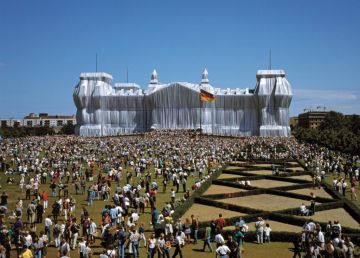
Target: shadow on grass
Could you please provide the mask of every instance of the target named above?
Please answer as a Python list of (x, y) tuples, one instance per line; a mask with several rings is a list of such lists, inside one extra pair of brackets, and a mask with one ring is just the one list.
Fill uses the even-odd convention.
[(203, 249), (197, 248), (195, 248), (191, 249), (196, 252), (203, 252), (201, 253), (207, 252), (211, 252), (209, 251), (203, 251)]

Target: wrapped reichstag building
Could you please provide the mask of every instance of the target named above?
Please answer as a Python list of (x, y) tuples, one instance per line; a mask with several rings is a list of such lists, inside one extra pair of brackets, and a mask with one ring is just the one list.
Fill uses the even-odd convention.
[[(208, 73), (205, 69), (202, 75), (201, 84), (182, 82), (166, 83), (168, 84), (159, 83), (156, 71), (152, 73), (150, 83), (146, 91), (133, 83), (118, 83), (112, 84), (112, 76), (105, 73), (82, 73), (73, 94), (74, 101), (77, 108), (77, 123), (76, 134), (83, 136), (104, 136), (145, 132), (154, 129), (201, 129), (202, 133), (210, 134), (240, 136), (290, 136), (289, 117), (289, 107), (292, 97), (292, 91), (290, 83), (286, 79), (284, 70), (259, 70), (256, 75), (257, 80), (255, 89), (223, 89), (212, 86), (209, 82)], [(208, 102), (200, 100), (200, 89), (204, 90), (214, 97), (214, 101)]]

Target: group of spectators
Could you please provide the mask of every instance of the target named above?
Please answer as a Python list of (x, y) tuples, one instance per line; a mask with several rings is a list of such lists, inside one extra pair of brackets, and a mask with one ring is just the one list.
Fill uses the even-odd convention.
[[(49, 248), (57, 248), (60, 257), (67, 258), (75, 249), (80, 257), (91, 257), (96, 253), (93, 247), (96, 242), (100, 243), (103, 249), (99, 254), (101, 258), (114, 257), (124, 257), (126, 253), (138, 258), (142, 242), (148, 256), (152, 258), (157, 253), (159, 257), (183, 257), (182, 249), (186, 244), (198, 242), (199, 223), (196, 214), (184, 222), (174, 221), (172, 215), (177, 206), (190, 197), (191, 193), (211, 178), (212, 174), (226, 163), (239, 158), (248, 159), (269, 159), (299, 158), (304, 160), (306, 166), (313, 167), (318, 173), (336, 171), (338, 177), (346, 170), (344, 180), (352, 179), (356, 183), (359, 175), (355, 158), (343, 167), (341, 161), (343, 157), (326, 149), (300, 144), (293, 138), (261, 138), (257, 137), (239, 138), (202, 136), (186, 131), (169, 131), (165, 130), (125, 137), (89, 138), (66, 136), (29, 137), (14, 139), (4, 139), (0, 144), (0, 156), (1, 170), (18, 182), (17, 197), (9, 196), (17, 205), (8, 210), (8, 194), (4, 193), (1, 197), (0, 235), (1, 251), (9, 255), (12, 246), (16, 246), (17, 254), (21, 257), (45, 257)], [(220, 216), (218, 220), (206, 227), (204, 245), (212, 249), (210, 241), (214, 240), (217, 244), (216, 252), (221, 256), (237, 257), (241, 256), (241, 247), (248, 227), (241, 219), (235, 226), (236, 230), (225, 243), (220, 236), (226, 221)], [(270, 240), (271, 228), (260, 217), (255, 225), (258, 244)], [(164, 232), (156, 237), (154, 233), (163, 224), (165, 228)], [(160, 195), (162, 200), (158, 201)]]

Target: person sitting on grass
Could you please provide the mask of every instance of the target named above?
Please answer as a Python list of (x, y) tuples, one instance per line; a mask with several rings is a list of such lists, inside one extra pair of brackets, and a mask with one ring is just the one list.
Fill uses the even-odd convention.
[(300, 206), (300, 210), (298, 211), (300, 211), (300, 215), (305, 216), (309, 216), (309, 211), (310, 213), (309, 208), (308, 210), (303, 202)]

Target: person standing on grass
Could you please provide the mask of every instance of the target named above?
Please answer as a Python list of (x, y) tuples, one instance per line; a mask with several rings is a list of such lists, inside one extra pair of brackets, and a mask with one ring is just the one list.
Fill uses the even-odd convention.
[(43, 206), (39, 201), (36, 207), (37, 221), (37, 223), (42, 223), (44, 211), (44, 207)]
[(92, 186), (89, 186), (87, 192), (87, 194), (88, 206), (92, 206), (93, 200), (93, 191), (91, 187)]
[(156, 246), (158, 254), (158, 258), (165, 258), (166, 256), (165, 250), (165, 246), (166, 242), (165, 237), (163, 233), (161, 233), (159, 239), (158, 237)]
[(270, 242), (270, 234), (272, 230), (270, 227), (269, 223), (266, 223), (266, 225), (264, 229), (265, 235), (265, 242), (271, 243)]
[(78, 253), (80, 258), (85, 258), (86, 252), (86, 242), (83, 237), (81, 237), (78, 245)]
[(90, 219), (89, 228), (89, 235), (90, 239), (89, 243), (93, 243), (95, 242), (95, 238), (96, 230), (97, 227), (95, 223), (92, 219)]
[(72, 249), (74, 250), (76, 248), (77, 240), (79, 234), (80, 228), (78, 224), (76, 222), (76, 218), (74, 218), (73, 221), (73, 223), (70, 229), (71, 233)]
[(263, 229), (264, 224), (264, 220), (260, 217), (259, 216), (256, 222), (255, 221), (255, 226), (257, 237), (257, 243), (259, 244), (263, 244), (263, 237), (264, 227)]
[(174, 203), (175, 203), (175, 200), (176, 194), (173, 188), (171, 190), (171, 202)]
[(220, 246), (217, 248), (216, 253), (221, 258), (226, 258), (227, 255), (231, 253), (231, 251), (227, 245), (226, 245), (224, 241), (222, 241)]
[(237, 226), (235, 232), (234, 238), (240, 248), (243, 244), (244, 234), (241, 229), (246, 224), (243, 224), (243, 226)]
[(144, 244), (144, 247), (148, 246), (146, 244), (145, 228), (143, 221), (139, 227), (139, 233), (141, 237), (140, 240), (143, 240)]
[(45, 219), (44, 223), (45, 227), (45, 233), (47, 236), (50, 243), (51, 240), (51, 228), (53, 224), (52, 219), (51, 221), (51, 217), (49, 214)]
[(219, 230), (215, 236), (215, 240), (217, 247), (217, 248), (221, 246), (223, 242), (225, 242), (224, 238)]
[(192, 223), (191, 227), (193, 232), (194, 240), (194, 244), (197, 244), (198, 240), (198, 233), (199, 223), (197, 217), (196, 219), (194, 215), (191, 215), (191, 225)]
[(351, 195), (351, 200), (353, 200), (357, 201), (357, 197), (356, 190), (355, 185), (356, 187), (356, 180), (354, 176), (351, 181), (351, 189), (350, 187)]
[(126, 233), (123, 226), (120, 226), (118, 232), (117, 230), (116, 239), (116, 244), (117, 248), (118, 258), (125, 258), (125, 247), (126, 237)]
[(219, 217), (216, 221), (216, 223), (217, 231), (220, 232), (222, 231), (223, 227), (225, 227), (225, 219), (223, 218), (221, 213), (220, 212)]
[(228, 238), (228, 240), (226, 244), (229, 248), (230, 249), (229, 258), (239, 258), (239, 254), (240, 254), (239, 250), (239, 246), (237, 242), (235, 241), (231, 235)]
[(163, 258), (170, 258), (170, 251), (172, 246), (171, 242), (171, 238), (169, 235), (165, 237), (165, 242), (164, 251)]
[(344, 197), (346, 194), (346, 190), (348, 185), (345, 179), (343, 179), (342, 186), (342, 193)]
[(163, 193), (167, 192), (166, 191), (167, 185), (168, 183), (167, 176), (164, 175), (163, 184)]
[(48, 207), (48, 201), (49, 197), (47, 192), (45, 191), (43, 191), (42, 194), (41, 198), (42, 196), (44, 211), (45, 209), (45, 212)]
[(137, 229), (133, 228), (130, 234), (129, 239), (130, 243), (132, 246), (132, 251), (134, 258), (140, 257), (139, 248), (140, 234), (135, 230)]
[(154, 258), (157, 245), (157, 239), (155, 237), (155, 233), (152, 233), (150, 237), (147, 242), (147, 250), (148, 258)]
[(159, 215), (157, 210), (155, 206), (153, 210), (152, 211), (151, 216), (151, 220), (153, 228), (154, 230), (157, 223)]

